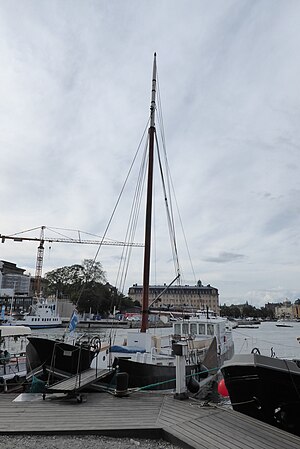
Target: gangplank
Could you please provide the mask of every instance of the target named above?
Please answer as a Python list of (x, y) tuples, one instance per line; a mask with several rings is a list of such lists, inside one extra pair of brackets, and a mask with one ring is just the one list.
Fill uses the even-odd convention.
[(47, 387), (43, 393), (43, 399), (46, 399), (46, 394), (61, 393), (66, 394), (68, 398), (72, 398), (76, 397), (77, 402), (82, 402), (82, 397), (81, 393), (83, 389), (96, 382), (105, 379), (110, 373), (111, 375), (111, 370), (107, 369), (99, 369), (89, 368), (89, 369), (63, 380), (61, 380), (52, 385)]

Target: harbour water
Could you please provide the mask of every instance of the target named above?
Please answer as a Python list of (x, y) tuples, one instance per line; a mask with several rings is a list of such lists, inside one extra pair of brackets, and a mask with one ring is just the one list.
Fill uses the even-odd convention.
[(300, 335), (300, 322), (289, 322), (289, 327), (277, 327), (278, 322), (263, 322), (256, 328), (239, 328), (233, 329), (233, 335), (235, 346), (235, 353), (239, 354), (251, 352), (253, 348), (258, 348), (262, 355), (271, 356), (272, 354), (276, 357), (283, 358), (300, 358), (300, 343), (297, 339)]

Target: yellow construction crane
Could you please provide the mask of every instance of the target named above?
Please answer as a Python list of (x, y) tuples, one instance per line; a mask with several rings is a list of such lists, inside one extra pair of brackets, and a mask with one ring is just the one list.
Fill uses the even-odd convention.
[[(145, 246), (141, 243), (125, 242), (110, 240), (105, 240), (104, 238), (100, 238), (100, 240), (82, 239), (80, 235), (84, 233), (83, 231), (75, 230), (78, 234), (78, 238), (61, 237), (57, 238), (51, 238), (45, 237), (45, 232), (46, 226), (40, 226), (42, 227), (35, 228), (10, 235), (6, 235), (0, 234), (0, 239), (3, 244), (7, 239), (12, 240), (16, 242), (29, 241), (39, 242), (37, 253), (35, 275), (34, 290), (37, 296), (39, 296), (41, 292), (41, 283), (43, 262), (44, 252), (44, 242), (54, 243), (56, 242), (63, 243), (91, 244), (100, 246), (103, 245), (122, 246), (141, 247)], [(20, 234), (31, 231), (40, 229), (40, 237), (27, 237)], [(47, 228), (52, 230), (61, 228)], [(75, 231), (73, 230), (67, 230), (70, 231)]]

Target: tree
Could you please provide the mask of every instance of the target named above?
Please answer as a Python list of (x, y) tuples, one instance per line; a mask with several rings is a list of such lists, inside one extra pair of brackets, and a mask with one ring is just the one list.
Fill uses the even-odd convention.
[(93, 262), (93, 260), (85, 259), (82, 263), (82, 265), (77, 264), (70, 266), (61, 267), (45, 274), (45, 278), (47, 283), (47, 294), (58, 295), (58, 297), (69, 296), (71, 300), (76, 300), (76, 295), (78, 296), (81, 289), (88, 284), (101, 283), (106, 281), (105, 273), (100, 262)]
[(270, 319), (274, 319), (275, 315), (274, 309), (273, 309), (270, 307), (261, 307), (260, 310), (260, 314), (259, 316), (264, 319), (268, 318)]
[(93, 260), (85, 259), (81, 265), (77, 264), (71, 266), (67, 266), (59, 268), (50, 272), (46, 273), (45, 278), (47, 282), (47, 294), (57, 294), (58, 298), (67, 297), (75, 304), (80, 312), (84, 312), (105, 315), (113, 311), (114, 307), (120, 310), (133, 307), (133, 301), (122, 294), (118, 292), (117, 288), (109, 284), (106, 280), (105, 273), (100, 262), (93, 263)]
[(225, 316), (229, 318), (239, 318), (241, 314), (239, 307), (235, 305), (227, 306), (225, 305), (220, 307), (220, 314), (221, 316)]
[(111, 310), (111, 297), (110, 290), (108, 285), (104, 285), (99, 283), (95, 283), (94, 285), (89, 285), (85, 288), (83, 290), (79, 298), (77, 305), (79, 312), (90, 312), (93, 314), (107, 315)]
[(249, 305), (247, 301), (246, 303), (242, 308), (242, 316), (244, 317), (248, 317), (257, 318), (258, 314), (258, 313), (257, 309), (253, 306)]

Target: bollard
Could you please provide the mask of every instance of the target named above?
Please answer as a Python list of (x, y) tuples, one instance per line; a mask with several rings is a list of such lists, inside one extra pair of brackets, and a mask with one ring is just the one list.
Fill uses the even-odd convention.
[(115, 396), (119, 397), (123, 397), (128, 395), (128, 373), (124, 372), (118, 372), (116, 375), (116, 383)]

